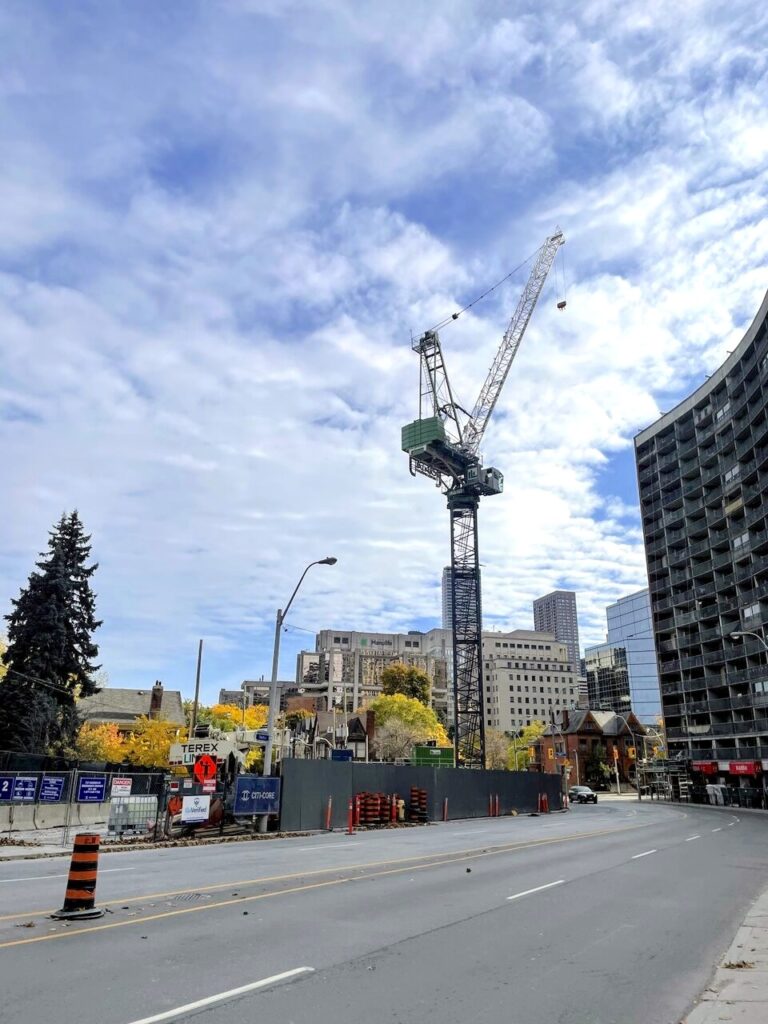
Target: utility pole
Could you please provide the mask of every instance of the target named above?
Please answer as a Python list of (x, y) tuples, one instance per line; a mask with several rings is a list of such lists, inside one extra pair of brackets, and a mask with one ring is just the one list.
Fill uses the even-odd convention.
[(194, 738), (193, 737), (197, 719), (201, 670), (203, 643), (202, 637), (199, 641), (196, 675), (195, 690), (190, 730), (190, 739)]

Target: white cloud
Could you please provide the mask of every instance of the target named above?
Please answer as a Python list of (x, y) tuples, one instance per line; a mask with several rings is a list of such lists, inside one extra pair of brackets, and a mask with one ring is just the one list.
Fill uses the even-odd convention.
[[(105, 50), (90, 52), (87, 33), (75, 40), (68, 18), (34, 35), (25, 66), (9, 60), (4, 72), (8, 158), (0, 196), (9, 227), (2, 240), (0, 434), (5, 449), (2, 593), (15, 594), (60, 510), (77, 506), (94, 536), (103, 656), (113, 682), (156, 676), (186, 686), (193, 675), (197, 636), (209, 637), (208, 687), (267, 671), (274, 613), (307, 561), (333, 553), (340, 564), (309, 577), (287, 635), (283, 674), (289, 674), (291, 650), (325, 626), (405, 628), (438, 614), (440, 572), (449, 555), (444, 500), (422, 479), (409, 478), (399, 429), (417, 413), (418, 366), (408, 337), (462, 306), (531, 251), (558, 222), (565, 229), (568, 308), (557, 312), (555, 273), (540, 302), (485, 440), (486, 460), (506, 473), (505, 496), (483, 503), (480, 524), (487, 622), (528, 626), (532, 598), (562, 584), (578, 589), (584, 641), (601, 640), (605, 604), (644, 585), (644, 560), (631, 486), (615, 469), (631, 453), (632, 435), (715, 368), (751, 319), (765, 289), (766, 104), (755, 35), (710, 3), (672, 13), (666, 5), (555, 5), (510, 16), (507, 4), (408, 4), (409, 20), (388, 4), (366, 13), (329, 3), (231, 4), (136, 36), (136, 52), (120, 52), (133, 13), (98, 26)], [(457, 398), (470, 408), (524, 281), (523, 273), (442, 333)], [(6, 17), (6, 36), (28, 30)], [(176, 33), (172, 55), (162, 44)]]

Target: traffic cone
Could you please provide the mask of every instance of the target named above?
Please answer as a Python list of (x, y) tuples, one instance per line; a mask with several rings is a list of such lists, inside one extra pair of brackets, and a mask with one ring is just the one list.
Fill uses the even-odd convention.
[(68, 877), (63, 907), (50, 916), (55, 919), (76, 920), (86, 920), (103, 916), (104, 910), (95, 908), (95, 895), (100, 839), (98, 834), (83, 833), (75, 836), (74, 847)]

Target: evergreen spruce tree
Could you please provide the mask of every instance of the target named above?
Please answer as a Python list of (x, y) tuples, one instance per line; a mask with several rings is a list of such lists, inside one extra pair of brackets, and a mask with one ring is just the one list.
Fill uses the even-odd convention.
[(49, 536), (48, 551), (40, 557), (26, 587), (13, 602), (13, 611), (8, 616), (8, 646), (2, 657), (8, 668), (0, 693), (0, 749), (39, 750), (71, 744), (77, 731), (76, 697), (90, 695), (98, 690), (92, 676), (99, 666), (93, 663), (99, 652), (91, 637), (101, 623), (95, 619), (95, 599), (89, 582), (98, 565), (87, 565), (90, 554), (90, 536), (86, 536), (78, 515), (75, 511), (62, 517)]

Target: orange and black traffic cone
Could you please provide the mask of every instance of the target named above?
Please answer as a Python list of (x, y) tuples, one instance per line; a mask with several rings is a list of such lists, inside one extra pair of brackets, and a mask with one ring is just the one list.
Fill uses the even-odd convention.
[(95, 908), (95, 895), (100, 839), (98, 834), (76, 834), (63, 907), (50, 916), (55, 919), (76, 920), (86, 920), (103, 916), (104, 910)]

